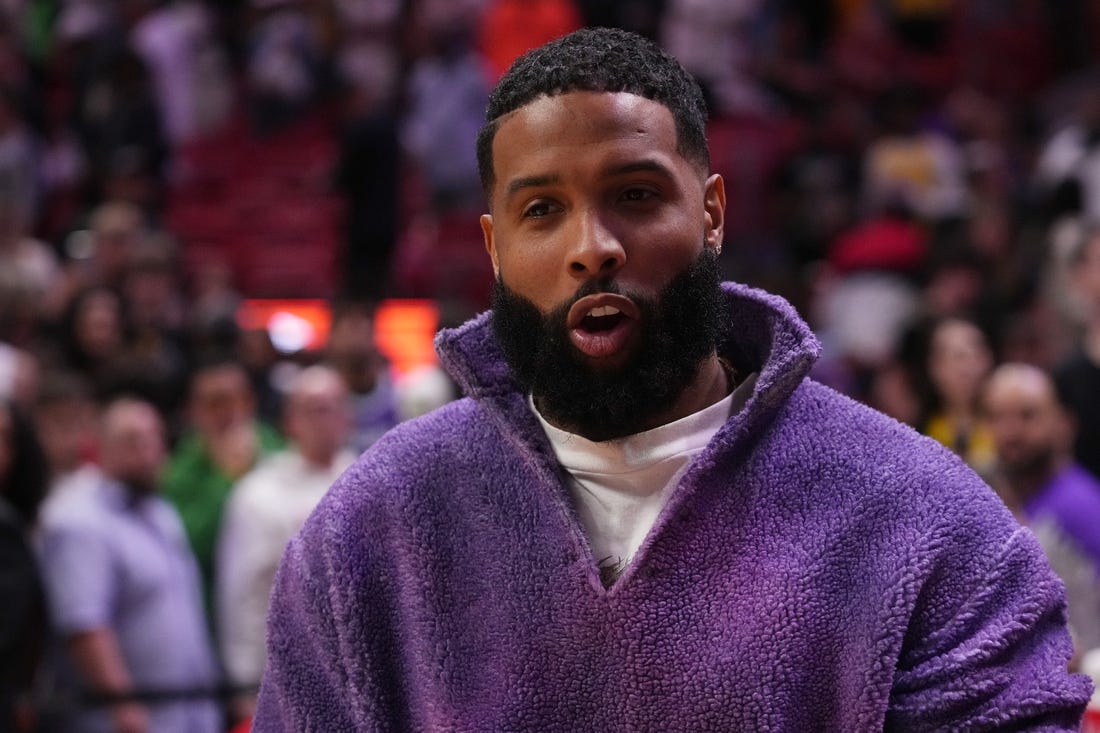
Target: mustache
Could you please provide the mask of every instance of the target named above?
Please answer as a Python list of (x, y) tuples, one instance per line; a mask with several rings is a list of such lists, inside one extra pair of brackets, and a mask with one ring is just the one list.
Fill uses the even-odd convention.
[[(567, 320), (568, 314), (573, 305), (584, 297), (597, 294), (612, 294), (626, 297), (636, 302), (645, 299), (624, 289), (614, 278), (603, 277), (588, 280), (581, 284), (573, 294), (563, 302), (553, 308), (546, 316), (546, 322), (564, 326)], [(503, 281), (498, 277), (498, 283), (503, 286)]]

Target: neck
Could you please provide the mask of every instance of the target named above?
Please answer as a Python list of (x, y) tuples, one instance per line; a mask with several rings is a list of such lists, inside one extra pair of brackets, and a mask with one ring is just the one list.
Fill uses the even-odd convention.
[(299, 451), (308, 466), (315, 468), (326, 470), (331, 467), (337, 451), (328, 452), (316, 452), (309, 454)]
[(956, 402), (944, 404), (944, 413), (952, 425), (958, 428), (969, 428), (974, 421), (974, 411), (971, 404), (964, 402)]
[(116, 479), (123, 488), (129, 504), (136, 504), (156, 494), (156, 486), (148, 483), (143, 480), (127, 480), (119, 478)]
[(712, 353), (701, 365), (697, 378), (684, 392), (667, 415), (658, 417), (648, 429), (669, 423), (704, 409), (720, 401), (734, 389), (734, 378), (732, 371), (728, 371), (716, 353)]

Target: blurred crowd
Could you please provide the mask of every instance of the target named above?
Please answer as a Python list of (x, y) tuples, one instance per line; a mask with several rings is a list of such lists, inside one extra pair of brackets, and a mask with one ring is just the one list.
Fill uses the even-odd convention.
[[(1040, 538), (1067, 586), (1080, 666), (1100, 644), (1100, 388), (1100, 43), (1100, 4), (1094, 0), (621, 0), (1, 0), (0, 5), (0, 548), (0, 730), (217, 731), (247, 719), (264, 664), (263, 622), (268, 592), (281, 550), (332, 480), (389, 427), (453, 396), (439, 380), (429, 399), (395, 377), (374, 343), (373, 308), (384, 297), (432, 298), (454, 322), (486, 306), (490, 272), (476, 219), (485, 207), (473, 146), (490, 88), (518, 53), (583, 25), (616, 25), (656, 39), (699, 78), (711, 110), (712, 168), (726, 177), (730, 207), (722, 265), (726, 276), (783, 294), (806, 316), (826, 348), (813, 376), (943, 442), (981, 473)], [(236, 315), (243, 298), (324, 297), (332, 303), (332, 332), (323, 348), (282, 354), (264, 329), (242, 328)]]

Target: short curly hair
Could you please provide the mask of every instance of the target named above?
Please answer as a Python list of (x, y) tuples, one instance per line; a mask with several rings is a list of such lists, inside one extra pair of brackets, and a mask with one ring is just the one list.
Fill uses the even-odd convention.
[(668, 108), (675, 122), (678, 151), (686, 158), (705, 170), (709, 168), (709, 152), (706, 139), (707, 108), (699, 85), (677, 60), (651, 41), (633, 33), (613, 28), (587, 28), (579, 30), (526, 53), (515, 61), (490, 95), (486, 113), (486, 121), (477, 138), (477, 159), (482, 184), (488, 196), (495, 180), (492, 155), (493, 142), (500, 118), (542, 96), (553, 96), (576, 91), (627, 92), (658, 102)]

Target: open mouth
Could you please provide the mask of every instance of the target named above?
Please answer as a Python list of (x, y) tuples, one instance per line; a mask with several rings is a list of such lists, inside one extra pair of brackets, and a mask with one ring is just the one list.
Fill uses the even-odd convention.
[(579, 328), (590, 333), (598, 333), (612, 330), (627, 318), (619, 309), (612, 306), (600, 306), (590, 310), (581, 321)]
[(606, 293), (581, 298), (571, 309), (568, 318), (569, 333), (573, 344), (583, 353), (592, 358), (604, 359), (624, 353), (636, 338), (639, 314), (638, 309), (633, 301), (623, 296)]

